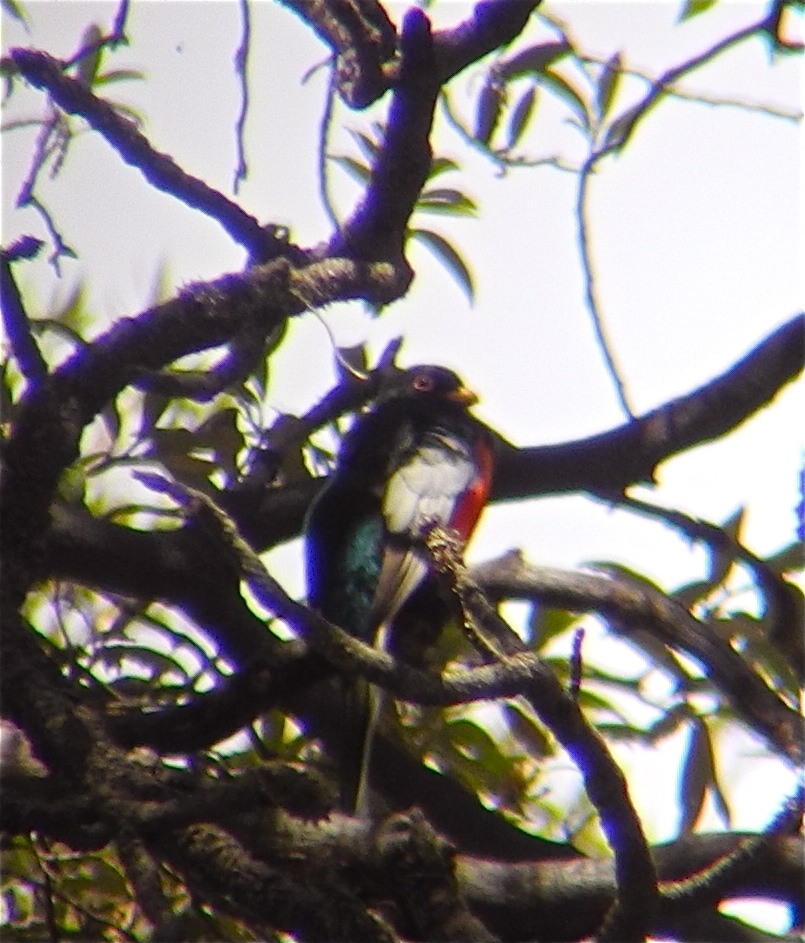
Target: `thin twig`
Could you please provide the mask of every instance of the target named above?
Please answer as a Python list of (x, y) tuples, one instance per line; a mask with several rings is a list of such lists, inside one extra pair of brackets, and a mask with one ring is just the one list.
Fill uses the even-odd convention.
[(31, 385), (39, 384), (48, 374), (48, 366), (32, 334), (28, 317), (17, 285), (13, 275), (9, 253), (3, 251), (0, 261), (0, 305), (2, 309), (3, 324), (13, 352), (21, 371)]
[(329, 184), (328, 145), (329, 133), (332, 123), (336, 97), (337, 82), (335, 61), (331, 60), (324, 109), (320, 122), (318, 148), (318, 178), (320, 198), (323, 207), (334, 231), (340, 231), (340, 222), (330, 194)]
[(595, 335), (609, 374), (613, 382), (621, 408), (629, 419), (634, 419), (636, 414), (628, 399), (625, 383), (615, 357), (613, 344), (607, 335), (601, 303), (596, 291), (593, 254), (590, 245), (590, 222), (588, 218), (588, 187), (599, 155), (594, 151), (584, 162), (579, 173), (576, 208), (576, 216), (579, 246), (587, 308), (590, 314)]
[(246, 122), (249, 105), (248, 60), (251, 42), (251, 26), (249, 0), (240, 0), (240, 5), (242, 20), (242, 31), (241, 42), (235, 53), (234, 60), (235, 71), (239, 79), (241, 104), (235, 127), (237, 162), (233, 184), (233, 191), (238, 194), (240, 182), (244, 182), (248, 174), (248, 166), (245, 154), (245, 143), (244, 139)]

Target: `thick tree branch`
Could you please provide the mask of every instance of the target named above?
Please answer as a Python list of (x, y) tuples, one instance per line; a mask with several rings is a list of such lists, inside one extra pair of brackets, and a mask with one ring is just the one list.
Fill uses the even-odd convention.
[[(295, 780), (283, 786), (283, 779), (303, 774), (269, 764), (230, 780), (211, 782), (174, 772), (174, 789), (143, 802), (125, 802), (127, 824), (138, 826), (146, 850), (163, 855), (213, 899), (230, 892), (229, 902), (249, 900), (247, 912), (254, 921), (265, 921), (271, 912), (287, 915), (290, 911), (256, 906), (256, 895), (263, 882), (271, 895), (277, 873), (286, 876), (290, 900), (298, 899), (297, 876), (304, 873), (315, 883), (336, 871), (355, 896), (346, 913), (359, 920), (363, 906), (404, 896), (403, 908), (413, 906), (403, 889), (422, 875), (418, 868), (430, 861), (432, 889), (443, 892), (437, 911), (443, 930), (455, 925), (452, 920), (478, 919), (501, 940), (576, 940), (592, 935), (617, 893), (612, 860), (605, 859), (532, 860), (514, 864), (459, 854), (455, 860), (456, 889), (469, 911), (453, 898), (446, 849), (419, 818), (393, 816), (376, 827), (337, 815), (322, 819), (313, 804), (297, 810), (300, 817), (268, 815), (275, 789), (282, 788), (298, 802), (304, 791)], [(760, 896), (802, 906), (803, 846), (799, 836), (776, 835), (712, 898), (700, 900), (694, 908), (688, 899), (663, 897), (651, 930), (654, 936), (673, 935), (691, 911), (712, 914), (720, 899)], [(45, 780), (12, 780), (4, 780), (4, 800), (11, 824), (61, 838), (71, 815), (88, 826), (99, 807), (86, 799), (72, 805)], [(666, 884), (712, 868), (757, 836), (719, 833), (689, 836), (651, 849), (661, 878)], [(217, 865), (204, 865), (193, 852), (199, 835)], [(397, 919), (417, 922), (428, 917), (413, 901), (414, 911), (395, 915)], [(221, 847), (231, 848), (231, 857), (219, 858)], [(316, 803), (317, 787), (310, 783), (310, 799)], [(466, 933), (437, 938), (471, 939)], [(433, 935), (413, 935), (408, 938), (433, 939)], [(25, 819), (16, 819), (24, 804)], [(325, 902), (335, 889), (325, 889)]]
[[(576, 940), (591, 936), (616, 895), (612, 861), (596, 859), (508, 864), (458, 856), (459, 882), (473, 912), (503, 940)], [(762, 897), (785, 901), (796, 907), (801, 906), (804, 875), (802, 838), (789, 836), (778, 836), (724, 894), (723, 898)], [(704, 870), (734, 852), (751, 835), (722, 833), (692, 835), (651, 848), (662, 882), (677, 880), (692, 872)], [(651, 936), (672, 937), (692, 908), (690, 903), (662, 898)]]
[[(617, 901), (595, 937), (601, 941), (642, 941), (648, 933), (657, 898), (657, 881), (642, 826), (630, 799), (624, 775), (613, 759), (603, 739), (586, 719), (577, 702), (560, 684), (545, 664), (538, 682), (523, 688), (522, 694), (541, 721), (556, 737), (581, 772), (587, 794), (599, 815), (603, 831), (614, 854), (617, 885)], [(498, 661), (512, 657), (536, 657), (494, 609), (481, 589), (469, 576), (461, 556), (461, 548), (446, 531), (434, 527), (424, 539), (436, 567), (449, 576), (476, 645), (487, 660)]]
[(277, 238), (273, 226), (265, 227), (218, 191), (184, 171), (170, 155), (158, 152), (130, 119), (122, 115), (108, 102), (96, 96), (84, 83), (65, 74), (65, 64), (44, 52), (26, 49), (12, 49), (9, 54), (23, 77), (33, 85), (46, 91), (57, 105), (65, 112), (81, 116), (112, 145), (126, 162), (138, 168), (152, 186), (179, 199), (188, 206), (199, 210), (219, 223), (233, 240), (247, 249), (252, 258), (262, 262), (289, 252), (289, 244)]
[(586, 439), (557, 446), (502, 449), (494, 484), (493, 500), (507, 500), (541, 494), (581, 491), (610, 495), (620, 494), (631, 485), (653, 481), (657, 465), (671, 456), (727, 434), (772, 400), (782, 387), (801, 374), (805, 357), (805, 315), (799, 314), (775, 331), (725, 373), (689, 394), (671, 401), (635, 420), (608, 432)]
[(384, 93), (388, 85), (384, 72), (396, 54), (397, 39), (394, 27), (383, 7), (374, 0), (282, 0), (310, 25), (323, 41), (330, 46), (336, 58), (336, 79), (338, 91), (346, 103), (353, 108), (362, 108), (373, 102)]
[(414, 275), (403, 260), (403, 246), (407, 222), (424, 183), (431, 163), (430, 135), (436, 101), (440, 87), (436, 73), (429, 22), (420, 10), (413, 8), (406, 13), (401, 39), (402, 64), (399, 83), (394, 92), (383, 142), (373, 166), (371, 178), (361, 201), (349, 220), (335, 233), (327, 250), (330, 255), (343, 255), (366, 260), (397, 259), (410, 278)]
[[(402, 68), (393, 27), (381, 5), (373, 0), (281, 0), (311, 25), (322, 40), (330, 46), (336, 58), (338, 91), (346, 103), (355, 109), (365, 107), (383, 95), (388, 88), (398, 86)], [(475, 4), (471, 17), (456, 27), (434, 32), (436, 76), (440, 85), (447, 82), (465, 68), (521, 33), (540, 0), (507, 0), (506, 4), (493, 0), (482, 0)]]
[(358, 264), (345, 259), (327, 259), (296, 271), (282, 258), (239, 275), (227, 275), (213, 282), (189, 288), (176, 298), (148, 310), (135, 319), (121, 319), (108, 332), (74, 355), (46, 381), (22, 400), (7, 449), (0, 494), (4, 509), (4, 526), (0, 535), (7, 572), (2, 588), (19, 605), (36, 572), (41, 543), (49, 523), (49, 506), (61, 471), (77, 458), (80, 433), (104, 405), (145, 370), (158, 370), (180, 356), (224, 343), (253, 323), (261, 325), (266, 336), (286, 318), (300, 313), (313, 303), (374, 295), (377, 300), (395, 297), (398, 287), (391, 266)]
[[(725, 374), (691, 394), (666, 404), (641, 419), (592, 438), (556, 446), (518, 449), (503, 441), (499, 444), (493, 500), (509, 500), (559, 492), (579, 491), (610, 496), (623, 492), (628, 486), (651, 478), (658, 463), (679, 452), (726, 434), (764, 405), (801, 370), (804, 317), (799, 316), (780, 328)], [(285, 449), (299, 449), (300, 438), (344, 412), (356, 408), (374, 388), (349, 379), (337, 387), (294, 430), (286, 420), (284, 429), (271, 435), (267, 443), (267, 469), (220, 494), (219, 503), (229, 512), (253, 547), (265, 549), (299, 534), (307, 508), (324, 480), (297, 481), (267, 488)], [(149, 572), (148, 560), (162, 557), (159, 544), (170, 539), (163, 534), (141, 535), (127, 541), (125, 529), (101, 522), (93, 524), (84, 516), (81, 525), (72, 511), (69, 520), (55, 518), (50, 563), (60, 575), (81, 580), (91, 570), (102, 583), (113, 589), (119, 577), (129, 585), (128, 592), (147, 597), (150, 577), (136, 591), (135, 545), (142, 547), (145, 572)]]
[(572, 573), (529, 565), (517, 552), (511, 552), (496, 560), (475, 568), (472, 575), (492, 598), (539, 600), (542, 604), (578, 611), (595, 611), (609, 620), (619, 632), (648, 632), (650, 637), (691, 656), (701, 665), (717, 689), (724, 694), (739, 717), (765, 738), (775, 751), (795, 762), (801, 762), (803, 753), (801, 716), (775, 694), (727, 642), (719, 638), (675, 601), (642, 585), (631, 585), (617, 579), (590, 573)]

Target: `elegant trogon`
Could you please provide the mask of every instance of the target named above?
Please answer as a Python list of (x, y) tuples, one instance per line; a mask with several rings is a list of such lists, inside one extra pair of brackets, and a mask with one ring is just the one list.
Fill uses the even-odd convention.
[[(310, 510), (306, 527), (308, 602), (326, 618), (367, 643), (403, 657), (411, 650), (411, 634), (420, 636), (413, 643), (433, 642), (457, 605), (444, 585), (431, 571), (422, 531), (434, 523), (454, 530), (466, 543), (489, 496), (492, 472), (492, 449), (490, 433), (467, 410), (478, 400), (453, 372), (438, 366), (418, 366), (400, 373), (384, 387), (371, 409), (359, 415), (343, 441), (336, 468)], [(372, 738), (383, 700), (380, 690), (363, 682), (351, 682), (345, 697), (341, 771), (341, 799), (344, 810), (364, 814), (367, 810), (367, 778)]]

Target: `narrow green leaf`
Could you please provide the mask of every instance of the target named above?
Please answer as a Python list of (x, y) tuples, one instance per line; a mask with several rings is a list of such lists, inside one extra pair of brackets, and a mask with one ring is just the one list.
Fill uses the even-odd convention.
[(117, 404), (117, 400), (113, 399), (102, 409), (99, 415), (106, 428), (109, 435), (113, 443), (116, 442), (121, 430), (122, 422), (121, 416)]
[(366, 158), (372, 163), (376, 158), (381, 145), (362, 132), (352, 129), (347, 129)]
[(22, 5), (15, 0), (2, 0), (2, 10), (11, 17), (16, 20), (24, 27), (26, 31), (29, 31), (28, 17)]
[(683, 22), (696, 16), (706, 11), (715, 5), (718, 0), (685, 0), (677, 21), (679, 23)]
[(622, 147), (627, 141), (637, 120), (645, 114), (646, 110), (641, 102), (631, 107), (617, 117), (607, 129), (603, 144), (604, 149), (617, 149)]
[(139, 70), (120, 69), (107, 72), (97, 76), (94, 85), (96, 87), (107, 84), (111, 84), (122, 81), (133, 80), (142, 80), (146, 77), (145, 73)]
[(137, 128), (141, 128), (144, 124), (145, 120), (142, 114), (134, 108), (115, 100), (110, 100), (110, 103), (119, 114), (129, 119)]
[(503, 713), (511, 733), (530, 758), (545, 757), (551, 753), (551, 739), (542, 726), (531, 716), (515, 703), (504, 703), (502, 707)]
[(448, 188), (439, 188), (424, 191), (417, 201), (416, 208), (425, 211), (446, 213), (456, 215), (465, 215), (474, 216), (477, 212), (477, 206), (471, 198), (457, 190)]
[(532, 118), (537, 98), (536, 86), (531, 85), (519, 99), (512, 112), (507, 131), (508, 142), (506, 150), (510, 150), (518, 144)]
[(446, 725), (446, 732), (453, 748), (471, 762), (479, 765), (485, 774), (494, 773), (501, 775), (505, 773), (510, 762), (502, 753), (497, 743), (487, 731), (472, 721), (462, 718), (451, 722)]
[(722, 544), (708, 544), (709, 556), (708, 579), (715, 586), (720, 585), (726, 578), (735, 561), (736, 549), (732, 542), (738, 542), (745, 514), (745, 508), (741, 507), (722, 524), (720, 529), (730, 538)]
[(77, 80), (90, 89), (94, 84), (103, 53), (103, 48), (100, 44), (103, 38), (103, 32), (98, 24), (90, 24), (85, 30), (81, 40), (81, 47), (88, 50), (75, 64)]
[(539, 651), (552, 639), (567, 630), (576, 620), (577, 616), (564, 610), (549, 608), (535, 603), (531, 610), (528, 621), (528, 627), (530, 634), (530, 643), (535, 651)]
[(498, 76), (502, 79), (507, 81), (528, 74), (543, 72), (548, 65), (572, 51), (571, 45), (566, 41), (544, 43), (529, 47), (516, 54), (510, 59), (497, 65), (496, 70)]
[(642, 574), (631, 568), (621, 564), (603, 561), (587, 561), (585, 565), (603, 572), (616, 578), (620, 578), (628, 583), (632, 583), (638, 586), (646, 587), (657, 592), (664, 592), (658, 584)]
[(458, 163), (449, 158), (441, 157), (432, 157), (430, 168), (426, 179), (430, 180), (443, 173), (453, 170), (459, 170), (460, 168)]
[(464, 260), (446, 239), (433, 231), (421, 229), (409, 231), (409, 236), (423, 243), (449, 272), (467, 296), (471, 305), (474, 301), (474, 285), (472, 275)]
[(676, 705), (666, 712), (656, 721), (649, 726), (645, 732), (646, 739), (649, 743), (654, 744), (676, 732), (682, 724), (688, 722), (691, 716), (691, 710), (688, 704), (684, 702)]
[(680, 836), (692, 832), (702, 810), (707, 790), (715, 784), (714, 760), (708, 728), (701, 718), (695, 716), (692, 720), (692, 728), (680, 776), (680, 794), (679, 798), (681, 813), (679, 828)]
[(605, 64), (599, 77), (596, 92), (596, 110), (600, 121), (604, 120), (617, 91), (621, 75), (621, 59), (620, 54), (616, 53)]
[(691, 609), (694, 603), (707, 597), (714, 590), (714, 585), (708, 580), (702, 581), (694, 581), (679, 588), (669, 595), (687, 609)]
[(585, 129), (589, 129), (590, 123), (587, 106), (580, 94), (561, 76), (549, 69), (541, 73), (539, 81), (546, 86), (548, 90), (570, 107)]
[(505, 97), (505, 88), (495, 78), (487, 80), (480, 92), (477, 103), (474, 135), (475, 139), (485, 144), (489, 143), (498, 125)]
[(52, 332), (73, 345), (78, 348), (86, 347), (88, 342), (75, 330), (71, 327), (57, 320), (46, 318), (38, 318), (30, 320), (30, 328), (33, 335), (42, 335), (48, 332)]
[(360, 183), (364, 185), (368, 183), (371, 177), (371, 169), (353, 158), (343, 155), (328, 155), (328, 159), (340, 166), (351, 176)]

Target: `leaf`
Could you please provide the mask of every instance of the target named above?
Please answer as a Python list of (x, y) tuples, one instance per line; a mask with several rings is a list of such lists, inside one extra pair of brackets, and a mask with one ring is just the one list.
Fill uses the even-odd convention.
[(533, 115), (537, 92), (536, 86), (531, 85), (520, 98), (512, 112), (507, 131), (508, 141), (506, 150), (511, 150), (520, 140)]
[(616, 53), (605, 64), (599, 77), (596, 92), (596, 110), (600, 120), (604, 119), (615, 96), (621, 75), (621, 59), (620, 54)]
[(367, 135), (362, 132), (352, 129), (347, 129), (364, 155), (370, 162), (374, 162), (377, 157), (380, 147), (380, 145)]
[(81, 39), (81, 48), (87, 50), (75, 63), (77, 81), (90, 88), (94, 85), (95, 80), (103, 53), (103, 32), (98, 24), (90, 24), (85, 30)]
[(680, 23), (692, 18), (706, 11), (715, 5), (718, 0), (685, 0), (683, 7), (677, 20)]
[(471, 272), (462, 258), (446, 239), (433, 231), (421, 229), (409, 230), (409, 237), (417, 239), (425, 245), (448, 271), (466, 294), (470, 304), (474, 304), (474, 286)]
[(534, 45), (523, 50), (508, 60), (498, 64), (496, 68), (497, 75), (502, 79), (507, 81), (531, 73), (542, 73), (547, 66), (561, 57), (572, 51), (571, 45), (565, 41)]
[(639, 102), (621, 114), (608, 128), (604, 138), (603, 149), (617, 149), (622, 147), (627, 141), (637, 120), (647, 112), (643, 102)]
[(49, 331), (78, 348), (82, 348), (87, 346), (87, 342), (77, 331), (65, 324), (59, 321), (47, 318), (39, 318), (30, 320), (30, 328), (33, 335), (43, 335)]
[(505, 703), (501, 705), (503, 713), (510, 731), (529, 757), (534, 758), (545, 757), (551, 754), (551, 739), (543, 727), (531, 716), (518, 705), (514, 703)]
[(534, 604), (529, 615), (528, 626), (530, 637), (530, 645), (538, 652), (553, 638), (559, 635), (566, 630), (575, 622), (577, 617), (573, 614), (565, 610), (549, 608), (538, 604)]
[(340, 155), (328, 155), (328, 159), (340, 166), (355, 180), (364, 185), (368, 183), (371, 177), (371, 168), (348, 156)]
[(83, 503), (87, 479), (86, 470), (79, 461), (64, 469), (59, 478), (57, 488), (59, 496), (68, 503)]
[(111, 399), (101, 411), (99, 415), (106, 428), (109, 435), (113, 443), (116, 442), (121, 430), (122, 420), (120, 413), (118, 409), (117, 399)]
[(450, 158), (440, 157), (432, 157), (431, 164), (428, 172), (427, 179), (430, 180), (443, 173), (460, 169), (459, 165)]
[(680, 796), (681, 815), (679, 829), (679, 833), (683, 835), (692, 831), (701, 813), (707, 791), (710, 790), (720, 812), (729, 824), (729, 813), (724, 796), (717, 781), (713, 748), (709, 729), (702, 717), (694, 716), (692, 720), (692, 729), (680, 776), (681, 791)]
[(690, 610), (696, 602), (705, 598), (713, 591), (714, 585), (708, 580), (694, 581), (679, 588), (669, 595), (687, 609)]
[(473, 216), (477, 214), (477, 207), (473, 200), (465, 194), (450, 188), (439, 188), (425, 191), (421, 194), (416, 204), (416, 208), (424, 211), (445, 213), (458, 215)]
[(590, 122), (587, 107), (584, 101), (577, 91), (561, 76), (550, 70), (546, 70), (541, 75), (539, 81), (547, 87), (556, 97), (565, 102), (577, 116), (585, 129), (589, 129)]
[(505, 89), (495, 78), (487, 79), (479, 94), (476, 111), (474, 138), (484, 144), (488, 144), (495, 131), (499, 121), (503, 104), (505, 100)]
[(107, 667), (114, 667), (123, 671), (123, 664), (126, 660), (134, 667), (147, 674), (149, 682), (154, 682), (162, 679), (171, 673), (176, 673), (183, 681), (188, 679), (187, 671), (177, 660), (172, 657), (135, 643), (110, 641), (104, 644), (97, 652), (96, 659)]
[(691, 832), (702, 810), (707, 789), (713, 780), (713, 762), (707, 729), (701, 718), (693, 718), (692, 727), (680, 775), (680, 792), (679, 799), (681, 814), (678, 832), (683, 835)]
[(661, 587), (650, 579), (631, 568), (624, 565), (610, 562), (600, 561), (591, 561), (584, 564), (586, 566), (598, 570), (615, 578), (619, 578), (638, 587), (644, 587), (657, 592), (663, 593)]
[(144, 124), (145, 120), (141, 112), (125, 104), (115, 100), (109, 100), (109, 104), (113, 106), (116, 112), (130, 120), (137, 128), (141, 128)]
[(708, 544), (709, 554), (709, 566), (708, 579), (715, 586), (720, 585), (726, 578), (735, 560), (736, 552), (733, 542), (739, 542), (740, 534), (745, 515), (745, 508), (741, 507), (722, 524), (720, 529), (731, 539), (723, 543)]
[[(758, 631), (750, 631), (755, 627), (759, 627), (757, 622), (744, 614), (740, 614), (729, 621), (732, 630), (730, 636), (742, 630), (742, 639), (741, 652), (746, 661), (777, 690), (785, 692), (795, 705), (799, 696), (799, 684), (797, 675), (781, 647), (767, 639)], [(795, 644), (801, 643), (801, 621), (795, 633)], [(790, 583), (793, 590), (801, 594), (801, 589)]]
[(2, 0), (2, 10), (11, 17), (16, 20), (25, 28), (26, 32), (29, 32), (28, 17), (22, 5), (15, 0)]
[(687, 702), (681, 702), (672, 707), (669, 711), (665, 712), (660, 718), (649, 726), (645, 732), (645, 737), (649, 743), (654, 744), (676, 732), (682, 724), (687, 722), (691, 716), (691, 710)]
[(94, 83), (95, 88), (102, 85), (111, 84), (122, 81), (133, 80), (142, 80), (146, 78), (146, 74), (140, 70), (120, 69), (116, 69), (102, 74), (97, 77)]
[(78, 283), (68, 295), (61, 307), (54, 314), (52, 319), (79, 332), (86, 326), (91, 314), (86, 307), (86, 289), (84, 283)]

